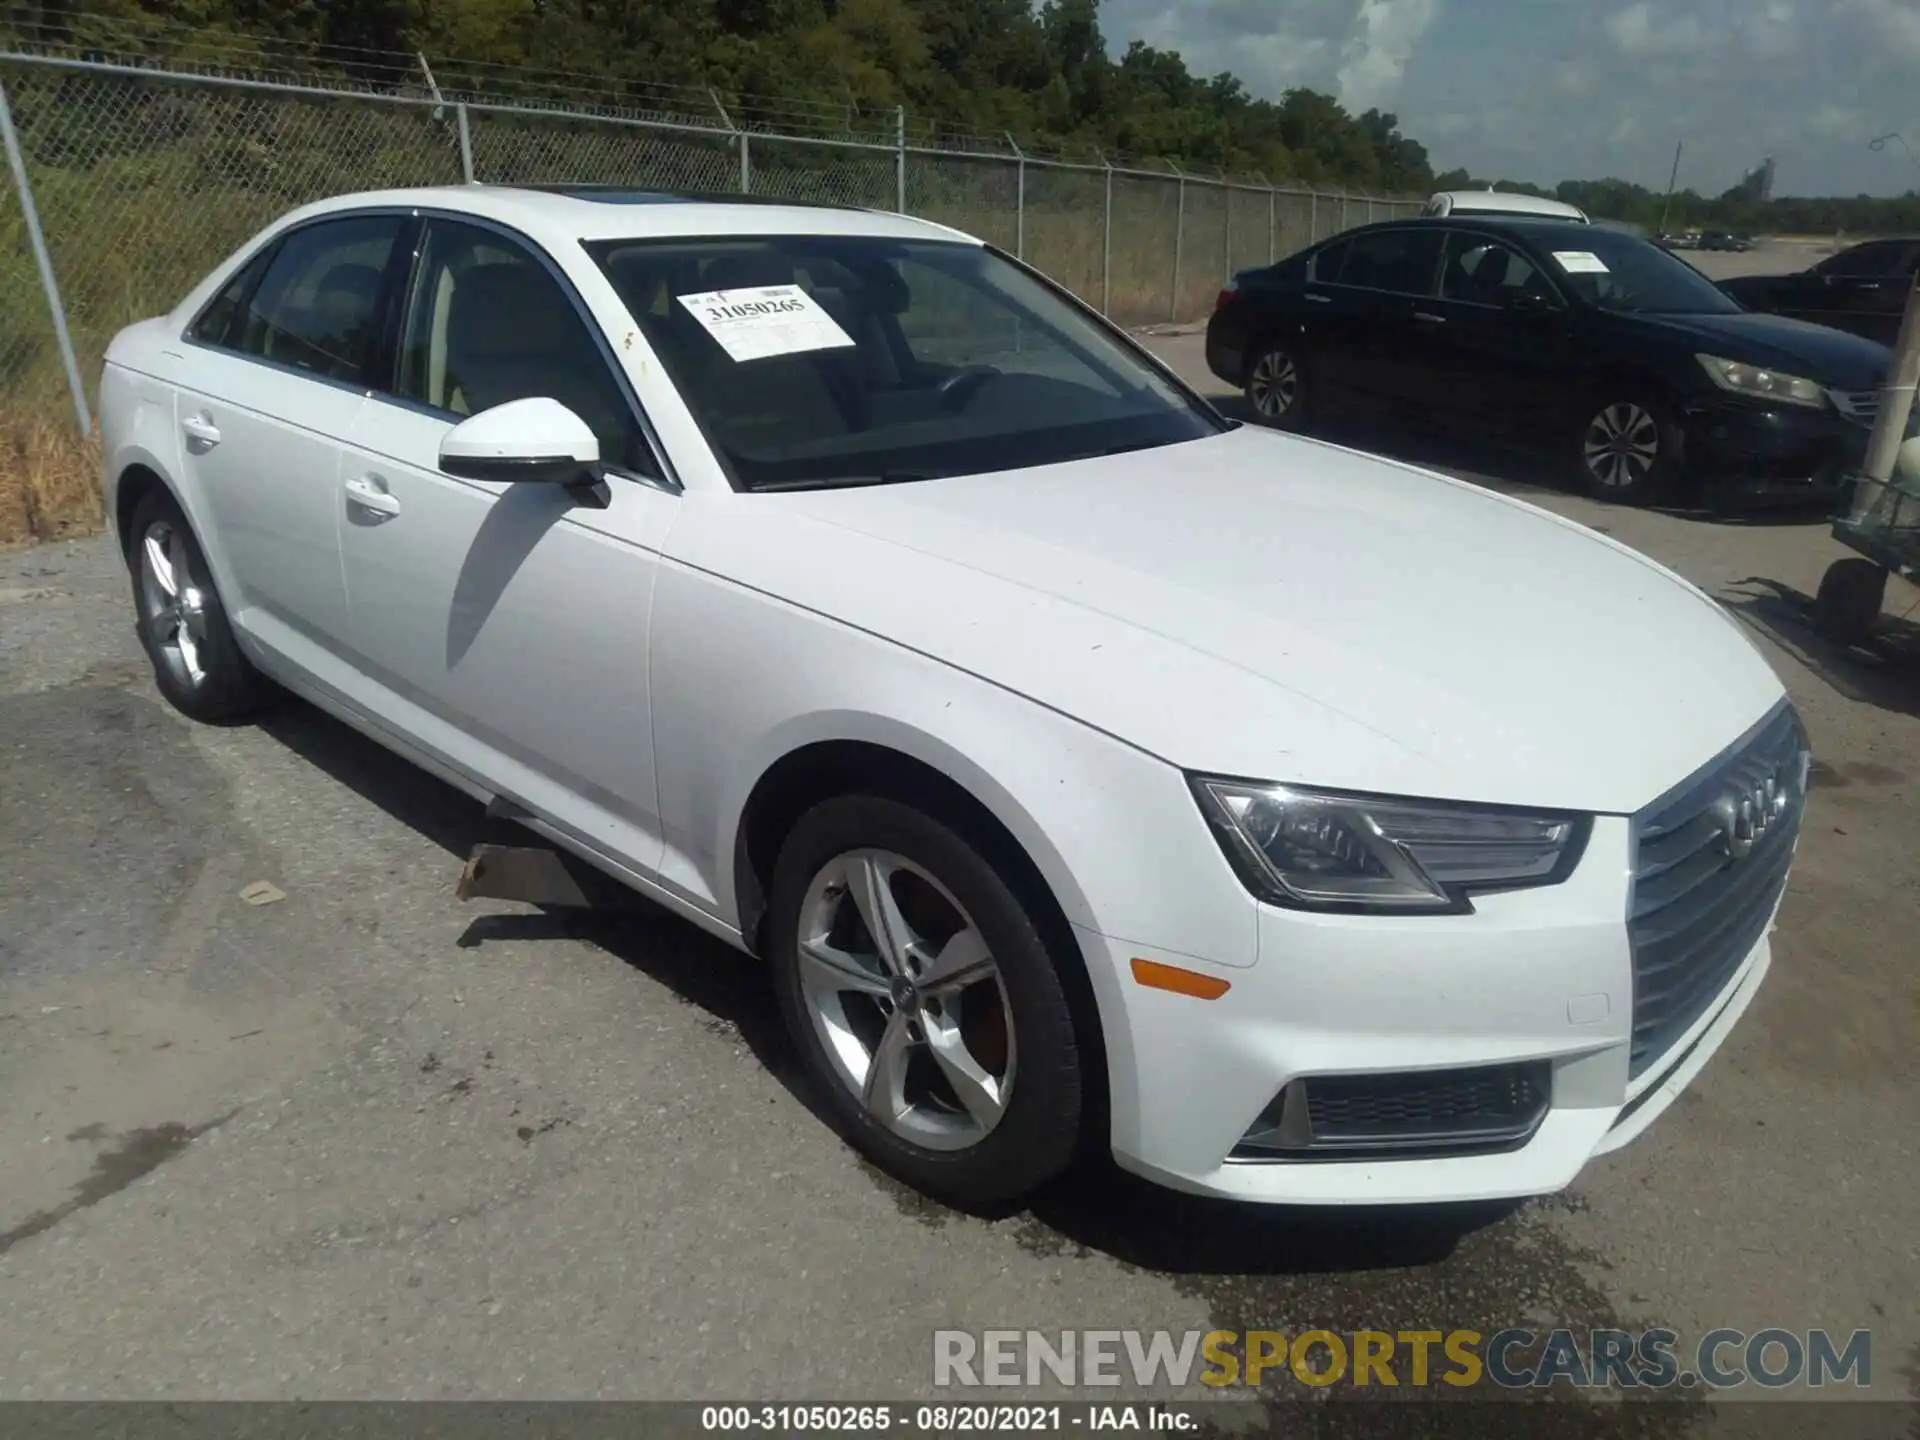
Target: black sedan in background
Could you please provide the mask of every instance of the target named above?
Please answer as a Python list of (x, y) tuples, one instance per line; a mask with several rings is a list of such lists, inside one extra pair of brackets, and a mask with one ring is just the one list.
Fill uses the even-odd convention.
[(1891, 346), (1896, 340), (1907, 297), (1920, 264), (1920, 238), (1871, 240), (1842, 250), (1806, 270), (1792, 274), (1742, 277), (1720, 281), (1720, 288), (1749, 310), (1785, 315), (1849, 331)]
[(1402, 419), (1419, 426), (1475, 430), (1548, 446), (1582, 487), (1602, 497), (1641, 504), (1706, 480), (1743, 493), (1830, 494), (1862, 457), (1890, 351), (1859, 337), (1785, 318), (1748, 313), (1685, 262), (1634, 235), (1551, 220), (1475, 218), (1393, 221), (1348, 231), (1271, 267), (1241, 273), (1223, 290), (1207, 332), (1207, 357), (1214, 375), (1243, 388), (1252, 407), (1267, 423), (1296, 428), (1341, 410)]

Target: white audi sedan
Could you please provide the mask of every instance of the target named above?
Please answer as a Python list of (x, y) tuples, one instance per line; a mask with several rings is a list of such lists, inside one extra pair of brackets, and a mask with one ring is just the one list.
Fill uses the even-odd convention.
[(1647, 1125), (1705, 1065), (1760, 986), (1804, 804), (1808, 749), (1778, 680), (1727, 614), (1683, 580), (1610, 540), (1512, 499), (1340, 447), (1233, 424), (1075, 298), (997, 250), (937, 225), (887, 214), (626, 192), (473, 187), (360, 194), (300, 209), (259, 234), (167, 315), (127, 328), (108, 352), (101, 399), (106, 491), (159, 689), (189, 717), (229, 719), (286, 687), (768, 965), (802, 1064), (848, 1140), (912, 1185), (966, 1204), (1012, 1201), (1089, 1149), (1186, 1191), (1277, 1202), (1422, 1202), (1550, 1193)]

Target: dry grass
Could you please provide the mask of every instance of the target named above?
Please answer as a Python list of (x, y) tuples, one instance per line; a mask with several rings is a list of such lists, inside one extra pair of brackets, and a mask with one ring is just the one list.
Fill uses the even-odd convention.
[(104, 520), (99, 477), (99, 447), (96, 437), (77, 435), (72, 418), (52, 408), (16, 405), (0, 410), (0, 543), (64, 538), (97, 530)]

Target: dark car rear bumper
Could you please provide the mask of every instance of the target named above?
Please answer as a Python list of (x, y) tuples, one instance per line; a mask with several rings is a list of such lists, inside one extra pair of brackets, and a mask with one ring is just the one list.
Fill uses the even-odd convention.
[(1858, 469), (1864, 458), (1869, 430), (1833, 413), (1712, 402), (1689, 408), (1688, 449), (1691, 470), (1702, 484), (1724, 493), (1806, 499), (1831, 498), (1844, 488), (1847, 474)]

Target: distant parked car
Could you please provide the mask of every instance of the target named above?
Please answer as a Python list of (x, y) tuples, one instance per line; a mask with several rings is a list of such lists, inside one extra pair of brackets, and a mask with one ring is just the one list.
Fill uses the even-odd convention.
[(1695, 250), (1700, 248), (1701, 238), (1697, 232), (1682, 232), (1677, 234), (1662, 234), (1656, 242), (1664, 248), (1672, 250)]
[(1895, 341), (1907, 297), (1920, 261), (1920, 237), (1868, 241), (1843, 250), (1796, 274), (1740, 277), (1720, 282), (1721, 289), (1749, 310), (1789, 316), (1848, 331), (1890, 345)]
[(1723, 231), (1706, 232), (1698, 238), (1697, 249), (1730, 252), (1741, 252), (1750, 251), (1753, 247), (1753, 242), (1747, 238)]
[(1557, 200), (1523, 194), (1487, 190), (1439, 192), (1431, 197), (1422, 214), (1435, 218), (1451, 216), (1516, 216), (1527, 215), (1564, 220), (1576, 223), (1589, 223), (1589, 217), (1577, 207)]
[(1582, 486), (1599, 497), (1641, 503), (1710, 476), (1747, 490), (1809, 495), (1830, 491), (1862, 458), (1870, 420), (1891, 354), (1879, 344), (1775, 317), (1746, 313), (1692, 267), (1645, 240), (1599, 227), (1517, 217), (1395, 221), (1347, 232), (1270, 268), (1242, 273), (1223, 291), (1208, 330), (1207, 358), (1215, 375), (1244, 388), (1253, 409), (1268, 423), (1295, 429), (1340, 407), (1401, 415), (1424, 427), (1470, 428), (1542, 443), (1559, 454)]

